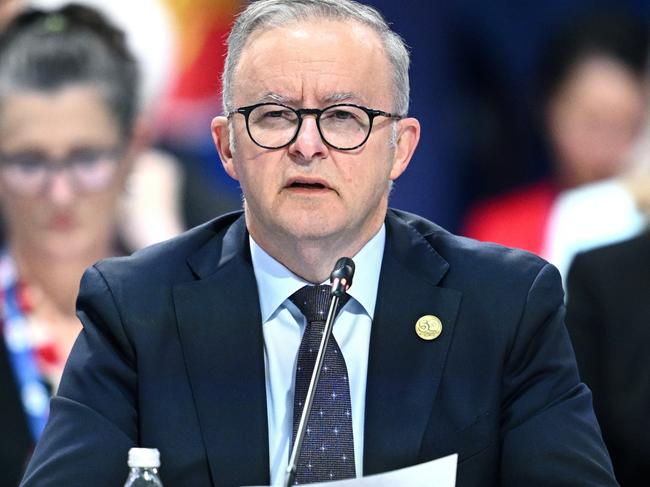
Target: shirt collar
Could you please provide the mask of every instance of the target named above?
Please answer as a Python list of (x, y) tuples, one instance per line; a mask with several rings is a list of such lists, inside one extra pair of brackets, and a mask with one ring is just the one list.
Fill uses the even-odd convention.
[[(287, 298), (304, 286), (311, 284), (293, 273), (282, 264), (272, 257), (256, 243), (254, 239), (249, 234), (249, 242), (253, 266), (257, 284), (263, 324), (268, 321)], [(353, 258), (355, 265), (355, 273), (352, 286), (349, 291), (350, 296), (362, 305), (369, 317), (373, 319), (386, 234), (385, 226), (383, 225), (374, 237), (365, 244), (362, 248)]]

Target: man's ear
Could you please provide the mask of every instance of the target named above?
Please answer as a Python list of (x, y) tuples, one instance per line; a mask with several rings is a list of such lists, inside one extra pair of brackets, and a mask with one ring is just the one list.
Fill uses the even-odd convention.
[(237, 172), (233, 163), (232, 150), (230, 142), (230, 129), (227, 117), (223, 116), (217, 116), (212, 120), (211, 127), (211, 131), (213, 139), (224, 169), (227, 174), (233, 179), (238, 180)]
[(405, 118), (397, 122), (397, 133), (394, 150), (393, 163), (389, 177), (393, 181), (397, 179), (406, 169), (417, 146), (420, 136), (420, 125), (418, 120), (414, 118)]

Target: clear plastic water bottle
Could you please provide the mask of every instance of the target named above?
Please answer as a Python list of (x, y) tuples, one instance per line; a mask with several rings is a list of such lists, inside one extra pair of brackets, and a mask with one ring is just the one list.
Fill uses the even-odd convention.
[(130, 448), (128, 458), (128, 464), (130, 472), (124, 487), (162, 487), (162, 483), (158, 475), (158, 469), (160, 466), (160, 454), (158, 449), (140, 448)]

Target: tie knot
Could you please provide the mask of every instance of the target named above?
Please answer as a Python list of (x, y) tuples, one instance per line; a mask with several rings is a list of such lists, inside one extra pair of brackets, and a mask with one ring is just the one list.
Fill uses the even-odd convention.
[[(327, 285), (320, 285), (316, 286), (308, 285), (303, 287), (288, 298), (295, 304), (305, 317), (309, 323), (316, 322), (325, 322), (331, 301), (331, 286)], [(349, 298), (348, 294), (344, 294), (339, 301), (337, 312), (342, 308)]]

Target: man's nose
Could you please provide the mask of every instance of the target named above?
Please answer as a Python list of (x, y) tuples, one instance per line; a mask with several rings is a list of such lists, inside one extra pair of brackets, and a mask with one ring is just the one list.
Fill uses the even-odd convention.
[(307, 116), (303, 118), (302, 124), (294, 141), (289, 146), (289, 153), (295, 156), (300, 160), (304, 162), (308, 162), (314, 159), (327, 157), (328, 147), (322, 139), (314, 116)]

